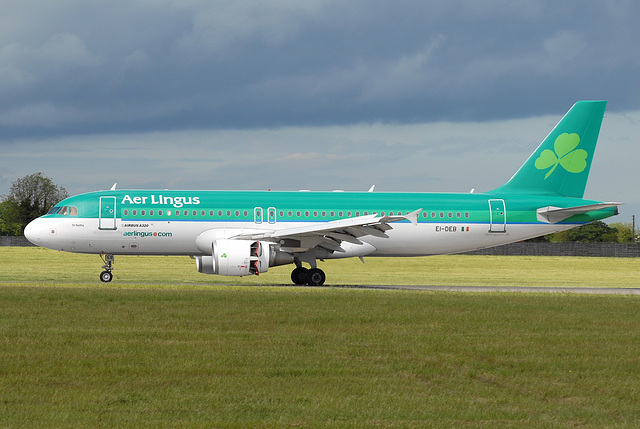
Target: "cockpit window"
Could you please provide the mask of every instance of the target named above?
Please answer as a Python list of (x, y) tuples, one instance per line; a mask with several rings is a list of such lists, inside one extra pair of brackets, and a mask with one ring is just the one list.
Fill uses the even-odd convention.
[(54, 214), (65, 215), (76, 216), (78, 215), (78, 211), (77, 207), (71, 206), (63, 206), (61, 207), (54, 207), (47, 213), (50, 214)]

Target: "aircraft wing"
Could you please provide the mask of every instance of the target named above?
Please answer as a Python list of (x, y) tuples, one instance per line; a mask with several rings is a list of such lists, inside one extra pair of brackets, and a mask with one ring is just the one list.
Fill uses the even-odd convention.
[(612, 207), (616, 207), (622, 203), (610, 202), (605, 203), (601, 203), (565, 208), (561, 208), (550, 206), (537, 209), (537, 217), (540, 222), (544, 222), (554, 224), (566, 219), (572, 216)]
[[(409, 220), (415, 225), (422, 208), (405, 215), (387, 216), (379, 216), (375, 214), (331, 221), (314, 223), (308, 225), (297, 227), (266, 231), (258, 233), (244, 234), (233, 237), (233, 239), (242, 239), (276, 241), (284, 242), (284, 247), (292, 247), (294, 252), (303, 252), (318, 246), (333, 252), (346, 252), (341, 246), (342, 241), (357, 245), (364, 244), (358, 238), (369, 235), (381, 238), (389, 238), (385, 232), (393, 228), (388, 224), (404, 220)], [(288, 239), (297, 242), (287, 244)]]

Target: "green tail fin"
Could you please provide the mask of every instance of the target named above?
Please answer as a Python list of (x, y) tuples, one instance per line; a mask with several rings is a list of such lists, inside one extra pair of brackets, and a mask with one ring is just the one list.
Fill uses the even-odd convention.
[(509, 181), (492, 192), (527, 192), (559, 194), (563, 196), (581, 198), (583, 197), (607, 101), (579, 101), (574, 105)]

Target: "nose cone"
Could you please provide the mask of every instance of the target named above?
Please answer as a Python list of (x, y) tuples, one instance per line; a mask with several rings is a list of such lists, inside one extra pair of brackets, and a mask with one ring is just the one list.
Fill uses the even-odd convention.
[(42, 234), (42, 221), (39, 219), (35, 219), (26, 226), (24, 230), (24, 236), (33, 244), (37, 246), (41, 246)]

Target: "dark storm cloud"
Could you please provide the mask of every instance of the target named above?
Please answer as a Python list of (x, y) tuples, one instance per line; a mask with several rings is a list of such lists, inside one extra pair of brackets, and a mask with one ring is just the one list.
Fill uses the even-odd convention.
[(63, 0), (49, 3), (10, 2), (0, 6), (0, 133), (4, 139), (76, 134), (91, 134), (210, 128), (245, 128), (386, 122), (391, 123), (501, 119), (550, 113), (560, 114), (577, 99), (598, 98), (610, 100), (609, 108), (618, 111), (639, 108), (640, 53), (638, 49), (640, 4), (632, 1), (603, 2), (585, 1), (552, 2), (484, 1), (417, 2), (407, 1), (274, 1), (270, 2), (166, 1), (97, 1)]

